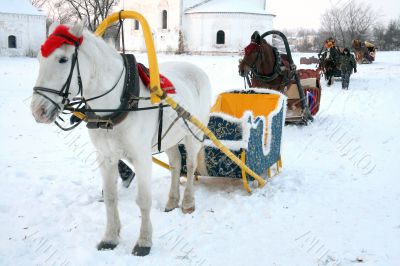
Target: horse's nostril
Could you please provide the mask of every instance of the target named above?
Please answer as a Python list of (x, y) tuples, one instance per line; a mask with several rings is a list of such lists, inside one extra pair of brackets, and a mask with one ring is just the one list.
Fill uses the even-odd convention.
[(46, 111), (44, 107), (39, 107), (38, 112), (38, 113), (40, 116), (44, 116), (46, 113)]

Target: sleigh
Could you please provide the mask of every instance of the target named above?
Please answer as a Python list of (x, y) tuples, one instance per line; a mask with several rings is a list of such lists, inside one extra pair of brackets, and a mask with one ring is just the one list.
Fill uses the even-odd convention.
[[(277, 174), (282, 166), (281, 157), (281, 141), (285, 115), (286, 97), (276, 91), (261, 89), (246, 91), (235, 91), (223, 93), (219, 95), (214, 105), (211, 109), (208, 127), (220, 141), (256, 173), (264, 178), (271, 178), (272, 174), (272, 167)], [(204, 142), (204, 146), (199, 155), (199, 166), (196, 174), (203, 176), (224, 177), (238, 179), (242, 179), (245, 189), (250, 192), (248, 181), (255, 180), (246, 173), (210, 141), (207, 137)], [(181, 175), (186, 176), (186, 169), (185, 150), (182, 144), (180, 150), (182, 158), (182, 164)]]
[[(301, 88), (304, 92), (304, 96), (308, 107), (312, 116), (315, 116), (318, 112), (320, 103), (321, 95), (320, 74), (318, 70), (306, 69), (298, 69), (298, 75), (300, 80)], [(302, 121), (302, 116), (303, 110), (301, 104), (301, 97), (298, 86), (296, 82), (292, 81), (286, 93), (287, 97), (287, 109), (286, 122), (291, 123), (289, 122), (295, 123), (298, 121)]]
[[(282, 92), (287, 96), (287, 109), (285, 121), (288, 124), (307, 125), (309, 121), (313, 120), (319, 109), (321, 91), (319, 71), (315, 70), (297, 70), (292, 58), (289, 44), (285, 35), (281, 31), (271, 30), (260, 35), (257, 31), (253, 33), (250, 44), (244, 50), (244, 55), (243, 59), (239, 61), (239, 75), (245, 78), (249, 87), (272, 89)], [(280, 36), (285, 46), (286, 54), (282, 54), (274, 47), (267, 43), (265, 39), (268, 35)]]
[(311, 57), (301, 57), (300, 60), (300, 64), (310, 65), (313, 64), (317, 64), (319, 63), (319, 59), (313, 56)]
[(374, 44), (371, 43), (367, 41), (361, 42), (363, 41), (357, 40), (356, 39), (352, 41), (352, 47), (354, 51), (357, 63), (360, 64), (369, 64), (375, 61), (376, 51), (377, 50)]
[[(271, 175), (273, 165), (277, 174), (282, 166), (281, 157), (281, 140), (286, 108), (286, 97), (280, 93), (268, 90), (233, 91), (220, 94), (210, 113), (208, 126), (204, 125), (195, 117), (188, 112), (160, 88), (158, 65), (150, 29), (145, 18), (135, 11), (122, 11), (118, 14), (114, 14), (104, 20), (96, 31), (96, 35), (102, 35), (113, 22), (122, 18), (128, 18), (137, 19), (142, 25), (149, 61), (151, 100), (153, 104), (160, 104), (161, 99), (177, 112), (178, 116), (186, 120), (202, 131), (205, 137), (204, 146), (199, 155), (199, 164), (196, 175), (234, 178), (242, 178), (245, 189), (250, 192), (248, 181), (256, 180), (259, 187), (263, 187)], [(186, 154), (185, 147), (181, 145), (179, 149), (181, 153), (181, 175), (186, 176)], [(170, 165), (153, 157), (153, 162), (169, 170)]]

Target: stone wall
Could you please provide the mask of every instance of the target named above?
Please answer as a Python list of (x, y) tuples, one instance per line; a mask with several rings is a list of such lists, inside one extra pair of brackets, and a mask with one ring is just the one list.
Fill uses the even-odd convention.
[[(16, 14), (0, 13), (0, 56), (36, 56), (42, 44), (46, 38), (46, 17), (44, 16)], [(8, 38), (11, 34), (16, 37), (16, 48), (8, 48)]]

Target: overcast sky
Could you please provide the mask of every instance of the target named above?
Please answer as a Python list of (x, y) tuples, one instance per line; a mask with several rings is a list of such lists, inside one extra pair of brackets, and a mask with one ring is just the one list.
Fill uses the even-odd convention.
[[(267, 0), (267, 10), (276, 16), (274, 20), (274, 29), (293, 29), (301, 27), (318, 29), (320, 25), (320, 17), (326, 10), (336, 4), (340, 6), (346, 4), (349, 0), (300, 0), (302, 1), (294, 0)], [(362, 3), (369, 4), (381, 17), (381, 21), (386, 24), (391, 19), (400, 18), (400, 0), (358, 0)]]

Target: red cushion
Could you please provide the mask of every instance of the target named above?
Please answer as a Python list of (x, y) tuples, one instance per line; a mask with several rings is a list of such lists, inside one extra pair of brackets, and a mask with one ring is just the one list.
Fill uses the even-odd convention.
[[(169, 79), (164, 76), (160, 74), (160, 83), (161, 89), (163, 89), (166, 93), (171, 94), (175, 94), (176, 92), (174, 87), (172, 83)], [(150, 82), (150, 78), (147, 73), (149, 73), (149, 69), (140, 64), (138, 64), (138, 69), (139, 75), (142, 81), (146, 87), (149, 87)]]

